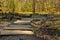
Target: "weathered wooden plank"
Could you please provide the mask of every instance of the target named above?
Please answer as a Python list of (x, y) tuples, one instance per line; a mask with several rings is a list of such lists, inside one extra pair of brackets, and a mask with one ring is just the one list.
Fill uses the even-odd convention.
[(11, 25), (8, 27), (4, 27), (5, 30), (32, 30), (31, 26), (29, 25)]
[(4, 30), (32, 30), (32, 28), (22, 27), (5, 27)]
[(27, 34), (31, 35), (35, 34), (31, 31), (23, 30), (1, 30), (0, 36), (1, 35), (9, 35), (20, 34)]

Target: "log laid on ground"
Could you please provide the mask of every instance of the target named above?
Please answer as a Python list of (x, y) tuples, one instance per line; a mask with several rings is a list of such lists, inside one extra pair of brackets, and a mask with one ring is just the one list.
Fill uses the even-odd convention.
[(31, 31), (25, 30), (1, 30), (1, 34), (0, 35), (12, 35), (21, 34), (25, 34), (31, 35), (35, 34)]
[(29, 21), (22, 20), (18, 20), (12, 23), (17, 24), (29, 24), (31, 22)]

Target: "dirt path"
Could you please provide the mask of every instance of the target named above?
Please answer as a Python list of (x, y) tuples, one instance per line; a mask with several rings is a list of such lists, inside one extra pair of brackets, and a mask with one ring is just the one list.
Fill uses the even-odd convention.
[(0, 40), (40, 40), (42, 39), (35, 37), (37, 36), (29, 35), (11, 35), (9, 36), (2, 36), (1, 35)]

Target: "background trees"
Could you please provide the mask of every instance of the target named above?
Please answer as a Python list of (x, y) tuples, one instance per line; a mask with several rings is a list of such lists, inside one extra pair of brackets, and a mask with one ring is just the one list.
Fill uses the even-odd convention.
[[(11, 12), (15, 11), (14, 12), (16, 13), (27, 12), (32, 12), (33, 8), (33, 1), (31, 0), (0, 0), (0, 9), (2, 9), (3, 13), (8, 12), (6, 13)], [(59, 10), (60, 12), (60, 0), (35, 0), (35, 12), (38, 13), (47, 13), (45, 14), (50, 13), (60, 13)]]

